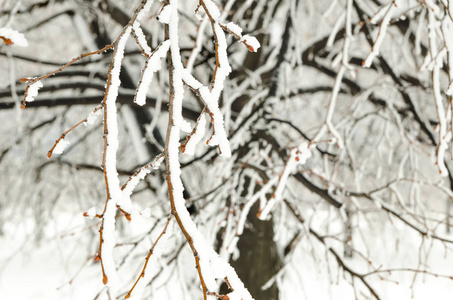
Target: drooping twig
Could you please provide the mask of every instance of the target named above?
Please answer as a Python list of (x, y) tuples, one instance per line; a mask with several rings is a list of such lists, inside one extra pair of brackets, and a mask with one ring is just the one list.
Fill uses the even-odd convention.
[(21, 108), (25, 108), (26, 104), (27, 97), (31, 86), (36, 83), (53, 75), (65, 69), (74, 63), (88, 56), (94, 55), (95, 54), (99, 54), (115, 46), (113, 45), (115, 44), (109, 44), (102, 48), (102, 49), (82, 54), (79, 56), (72, 59), (71, 61), (57, 69), (51, 72), (41, 76), (34, 78), (23, 78), (22, 81), (27, 82), (28, 82), (28, 85), (25, 91), (25, 94), (23, 102), (21, 106)]
[[(170, 51), (168, 59), (170, 89), (169, 112), (169, 116), (165, 149), (167, 172), (166, 178), (167, 182), (172, 214), (185, 237), (193, 253), (195, 260), (195, 264), (197, 269), (203, 292), (203, 297), (206, 300), (208, 293), (217, 289), (217, 284), (214, 278), (223, 278), (227, 277), (235, 291), (243, 300), (252, 299), (250, 294), (241, 282), (233, 268), (225, 261), (221, 259), (218, 255), (206, 241), (197, 228), (185, 206), (185, 200), (182, 193), (184, 189), (181, 178), (181, 171), (179, 161), (179, 135), (180, 131), (184, 125), (181, 121), (181, 112), (182, 92), (181, 88), (183, 76), (183, 68), (179, 51), (178, 30), (178, 0), (170, 0), (171, 12), (171, 16), (167, 26), (165, 26), (165, 38), (171, 41)], [(211, 9), (217, 9), (211, 1), (207, 2)], [(217, 87), (216, 93), (220, 94), (223, 85)], [(213, 102), (219, 97), (213, 97)], [(216, 268), (215, 277), (213, 268)]]
[(151, 247), (148, 254), (145, 259), (145, 263), (139, 276), (132, 287), (129, 291), (125, 297), (125, 299), (128, 299), (141, 278), (144, 278), (145, 274), (145, 271), (151, 257), (154, 252), (154, 250), (158, 243), (161, 239), (166, 233), (168, 227), (172, 219), (172, 215), (168, 217), (167, 221), (162, 231)]
[(94, 115), (101, 109), (103, 108), (103, 107), (102, 103), (95, 108), (89, 116), (77, 123), (69, 129), (64, 132), (55, 142), (52, 148), (48, 151), (47, 156), (49, 158), (51, 157), (53, 152), (59, 143), (62, 142), (68, 133), (75, 129), (76, 128), (80, 125), (88, 122), (89, 118)]

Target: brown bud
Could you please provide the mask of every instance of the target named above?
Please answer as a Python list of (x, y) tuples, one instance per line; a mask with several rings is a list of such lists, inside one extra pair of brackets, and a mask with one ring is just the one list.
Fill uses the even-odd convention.
[(8, 45), (13, 45), (14, 43), (11, 39), (7, 38), (2, 38), (5, 44)]
[(25, 83), (32, 81), (33, 81), (34, 78), (27, 77), (23, 77), (19, 79), (20, 82)]
[(252, 46), (245, 44), (247, 48), (250, 52), (257, 52), (255, 50)]

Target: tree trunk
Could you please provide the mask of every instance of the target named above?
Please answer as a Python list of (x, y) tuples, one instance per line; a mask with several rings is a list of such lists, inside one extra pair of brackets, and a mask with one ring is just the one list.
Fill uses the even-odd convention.
[(278, 272), (282, 265), (281, 260), (277, 252), (277, 247), (274, 241), (274, 231), (272, 219), (268, 221), (261, 221), (256, 216), (258, 212), (259, 203), (257, 202), (252, 208), (248, 217), (248, 228), (245, 229), (237, 245), (240, 252), (240, 256), (236, 261), (232, 260), (230, 263), (235, 269), (238, 275), (242, 280), (254, 298), (258, 300), (274, 300), (278, 299), (278, 288), (275, 282), (268, 290), (262, 290), (262, 286)]

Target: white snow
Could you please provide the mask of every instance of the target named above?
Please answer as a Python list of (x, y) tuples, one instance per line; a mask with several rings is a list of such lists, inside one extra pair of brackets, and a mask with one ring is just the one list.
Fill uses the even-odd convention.
[(0, 28), (0, 37), (2, 37), (6, 39), (9, 39), (13, 44), (14, 45), (22, 47), (27, 47), (28, 43), (24, 35), (21, 33), (15, 30), (8, 28), (2, 27), (4, 28)]
[(151, 49), (149, 46), (145, 36), (142, 29), (141, 30), (140, 24), (137, 20), (133, 25), (133, 29), (137, 38), (137, 43), (141, 46), (143, 50), (147, 55), (151, 55)]
[(115, 230), (116, 203), (113, 199), (109, 199), (107, 203), (106, 208), (103, 215), (103, 220), (102, 229), (103, 227), (102, 236), (103, 242), (101, 252), (101, 257), (107, 282), (104, 281), (104, 284), (108, 285), (112, 290), (118, 289), (118, 280), (119, 280), (113, 256), (113, 250), (115, 246)]
[(154, 1), (152, 0), (148, 1), (146, 1), (145, 5), (143, 7), (139, 12), (137, 15), (136, 22), (140, 22), (145, 14), (149, 12), (151, 7), (152, 6)]
[(33, 99), (38, 95), (38, 91), (43, 85), (41, 81), (37, 81), (28, 86), (27, 93), (25, 99), (26, 102), (32, 102), (36, 99)]
[(216, 135), (212, 135), (210, 139), (208, 140), (207, 144), (210, 146), (215, 146), (219, 145), (218, 137)]
[(201, 21), (197, 30), (197, 33), (195, 47), (193, 48), (189, 57), (186, 64), (186, 70), (190, 73), (192, 72), (193, 66), (197, 57), (201, 50), (202, 50), (203, 46), (202, 46), (205, 34), (204, 32), (209, 20), (209, 19), (206, 15)]
[(90, 218), (88, 219), (93, 219), (96, 215), (96, 208), (94, 207), (92, 207), (86, 211), (86, 217)]
[(238, 25), (232, 22), (230, 22), (226, 24), (226, 28), (230, 31), (236, 35), (241, 36), (242, 34), (242, 28)]
[[(214, 291), (218, 289), (216, 280), (216, 276), (227, 277), (234, 290), (241, 295), (242, 299), (249, 300), (252, 298), (230, 265), (219, 257), (197, 228), (185, 206), (185, 200), (183, 196), (183, 192), (184, 188), (181, 179), (181, 171), (179, 161), (179, 135), (181, 127), (181, 109), (183, 94), (183, 75), (189, 81), (193, 83), (199, 88), (199, 92), (203, 100), (207, 103), (209, 103), (208, 108), (214, 116), (216, 134), (223, 129), (223, 119), (218, 106), (218, 98), (223, 87), (223, 81), (226, 75), (231, 71), (226, 55), (226, 43), (224, 33), (218, 24), (214, 24), (214, 29), (217, 35), (219, 28), (221, 33), (218, 50), (221, 65), (217, 71), (219, 74), (215, 81), (219, 80), (217, 90), (214, 86), (212, 94), (206, 87), (199, 84), (195, 78), (191, 77), (188, 73), (183, 71), (179, 50), (178, 37), (178, 0), (171, 0), (172, 14), (169, 24), (169, 28), (171, 44), (171, 54), (174, 67), (173, 74), (173, 84), (175, 92), (173, 100), (173, 125), (169, 129), (167, 153), (168, 157), (167, 168), (169, 169), (169, 173), (174, 201), (175, 209), (187, 234), (191, 237), (194, 247), (198, 254), (200, 269), (202, 276), (209, 291)], [(216, 6), (210, 1), (205, 1), (208, 7), (213, 10), (211, 16), (216, 17), (220, 14)], [(223, 132), (226, 141), (226, 135), (224, 131)], [(216, 120), (216, 113), (219, 120)], [(215, 265), (216, 271), (213, 270)]]
[(53, 150), (53, 153), (56, 154), (62, 154), (66, 148), (69, 144), (69, 142), (64, 139), (61, 139), (57, 144)]
[[(193, 89), (198, 90), (200, 98), (204, 103), (209, 111), (212, 115), (212, 123), (220, 150), (220, 155), (226, 157), (231, 157), (231, 151), (224, 125), (223, 116), (218, 105), (218, 100), (220, 96), (220, 93), (223, 88), (223, 82), (227, 74), (220, 66), (217, 71), (216, 81), (212, 90), (211, 91), (194, 77), (186, 70), (182, 70), (182, 77), (185, 83)], [(224, 50), (221, 47), (219, 42), (218, 54), (219, 53)], [(229, 64), (226, 64), (227, 70), (231, 70)], [(225, 65), (225, 61), (223, 58), (222, 61)], [(228, 63), (227, 59), (226, 63)]]
[(110, 72), (111, 81), (106, 91), (105, 107), (107, 116), (106, 122), (107, 132), (107, 142), (105, 150), (105, 171), (109, 189), (110, 197), (107, 201), (106, 208), (103, 217), (103, 242), (101, 255), (105, 273), (107, 277), (110, 290), (114, 294), (117, 287), (118, 277), (113, 256), (113, 251), (115, 244), (115, 224), (116, 206), (118, 201), (122, 201), (122, 208), (125, 210), (130, 207), (130, 199), (124, 197), (121, 189), (116, 166), (117, 160), (116, 156), (118, 148), (118, 126), (116, 101), (120, 84), (120, 73), (126, 42), (131, 32), (131, 26), (125, 28), (124, 33), (117, 42), (117, 47), (113, 58), (113, 66)]
[(182, 77), (185, 83), (193, 89), (198, 90), (203, 87), (203, 84), (199, 81), (186, 69), (185, 68), (182, 72)]
[(146, 62), (145, 66), (142, 72), (142, 76), (138, 85), (134, 101), (136, 104), (142, 106), (146, 104), (146, 97), (148, 90), (153, 78), (154, 73), (162, 68), (161, 58), (164, 58), (166, 55), (170, 46), (170, 39), (162, 43)]
[(200, 92), (200, 96), (205, 103), (208, 109), (213, 115), (213, 125), (218, 142), (219, 147), (221, 152), (220, 155), (226, 157), (231, 157), (231, 151), (228, 139), (225, 131), (223, 117), (221, 112), (218, 106), (218, 98), (213, 97), (209, 91), (207, 87), (203, 86), (199, 91)]
[(103, 111), (100, 109), (92, 112), (91, 111), (87, 118), (86, 122), (84, 122), (84, 126), (93, 125), (97, 119), (102, 113)]
[(311, 153), (306, 142), (304, 142), (298, 146), (291, 149), (290, 154), (287, 160), (286, 164), (282, 173), (278, 175), (278, 182), (271, 198), (266, 204), (262, 210), (259, 215), (259, 219), (263, 220), (267, 219), (269, 214), (276, 203), (280, 202), (282, 198), (283, 192), (287, 183), (288, 178), (294, 171), (298, 165), (305, 164), (307, 160), (311, 155)]
[(148, 207), (146, 208), (139, 213), (144, 217), (149, 218), (151, 217), (151, 209)]
[(397, 4), (397, 0), (394, 1), (387, 6), (389, 6), (381, 22), (379, 27), (379, 31), (376, 39), (372, 47), (371, 51), (368, 55), (363, 63), (363, 67), (368, 68), (371, 66), (373, 60), (379, 53), (381, 45), (385, 37), (389, 23)]
[(220, 12), (216, 4), (215, 4), (210, 0), (205, 0), (204, 2), (206, 6), (207, 12), (211, 17), (212, 19), (217, 20), (220, 16)]
[(156, 157), (153, 162), (140, 169), (137, 173), (135, 173), (125, 185), (123, 192), (126, 197), (130, 197), (133, 191), (140, 181), (144, 179), (151, 171), (150, 169), (159, 169), (159, 168), (165, 157), (161, 154)]
[(164, 24), (169, 24), (171, 16), (171, 14), (172, 10), (171, 5), (168, 5), (164, 6), (158, 16), (159, 23), (160, 22)]
[(197, 121), (197, 123), (196, 128), (194, 133), (186, 144), (184, 150), (184, 154), (190, 155), (194, 155), (196, 145), (201, 141), (205, 134), (206, 120), (205, 114), (203, 113), (202, 113)]
[(191, 127), (189, 123), (183, 119), (182, 114), (182, 103), (184, 95), (184, 90), (182, 78), (183, 65), (182, 64), (180, 52), (178, 30), (179, 19), (178, 6), (178, 1), (174, 0), (170, 1), (171, 15), (169, 23), (169, 33), (171, 44), (170, 48), (174, 70), (173, 71), (173, 85), (174, 89), (173, 106), (173, 121), (174, 125), (180, 128), (184, 132), (191, 132)]
[(255, 37), (247, 35), (243, 35), (245, 36), (242, 36), (241, 41), (243, 41), (247, 43), (248, 46), (249, 44), (249, 49), (253, 51), (254, 52), (258, 52), (256, 51), (260, 48), (260, 44), (259, 42)]
[(242, 298), (241, 299), (241, 295), (238, 291), (234, 291), (229, 293), (226, 295), (230, 298), (227, 299), (232, 300), (241, 300)]

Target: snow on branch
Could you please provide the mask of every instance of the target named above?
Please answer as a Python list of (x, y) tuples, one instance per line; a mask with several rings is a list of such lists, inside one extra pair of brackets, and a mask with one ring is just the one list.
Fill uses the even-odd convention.
[(220, 24), (221, 28), (234, 36), (247, 47), (248, 50), (252, 52), (257, 52), (257, 51), (260, 47), (261, 46), (259, 42), (255, 37), (248, 35), (242, 35), (242, 28), (236, 24), (232, 22), (230, 22), (225, 25), (226, 24)]
[[(101, 220), (99, 251), (96, 257), (100, 261), (103, 274), (103, 283), (110, 285), (110, 294), (115, 296), (118, 278), (113, 253), (113, 249), (115, 245), (115, 220), (117, 209), (123, 212), (129, 220), (132, 209), (132, 204), (129, 197), (139, 180), (143, 178), (148, 172), (148, 167), (155, 167), (162, 159), (161, 155), (149, 166), (142, 169), (123, 186), (124, 192), (121, 188), (116, 165), (117, 161), (116, 156), (119, 145), (118, 136), (118, 125), (116, 104), (120, 83), (120, 73), (126, 45), (129, 36), (133, 33), (137, 43), (144, 53), (151, 61), (151, 71), (156, 68), (160, 58), (165, 56), (166, 50), (162, 53), (157, 50), (158, 54), (154, 56), (146, 43), (145, 37), (140, 27), (140, 20), (150, 8), (153, 1), (142, 0), (130, 21), (123, 29), (114, 43), (108, 45), (96, 51), (82, 54), (56, 70), (36, 78), (22, 78), (21, 82), (28, 82), (23, 103), (21, 107), (24, 108), (26, 103), (34, 100), (38, 93), (38, 89), (43, 86), (41, 81), (65, 69), (83, 58), (96, 54), (100, 54), (109, 49), (114, 48), (113, 55), (108, 73), (108, 77), (103, 102), (87, 117), (62, 134), (48, 153), (48, 158), (54, 153), (61, 153), (67, 144), (64, 136), (81, 124), (86, 124), (94, 122), (96, 116), (102, 107), (104, 111), (104, 152), (102, 164), (104, 173), (107, 196), (107, 200), (102, 214), (98, 215)], [(87, 216), (94, 215), (91, 210)]]
[(15, 30), (8, 28), (2, 27), (4, 28), (0, 28), (0, 37), (6, 45), (14, 45), (22, 47), (26, 47), (28, 46), (28, 42), (23, 34)]
[[(446, 115), (441, 94), (439, 74), (443, 64), (443, 60), (437, 48), (437, 30), (440, 24), (436, 19), (434, 13), (431, 9), (428, 9), (428, 27), (429, 47), (431, 58), (433, 62), (432, 73), (432, 77), (433, 93), (439, 122), (438, 127), (438, 142), (436, 154), (436, 162), (439, 172), (442, 176), (448, 176), (448, 171), (445, 165), (444, 159), (445, 153), (448, 147), (447, 132), (447, 124)], [(445, 51), (440, 53), (445, 54)]]
[(266, 204), (263, 209), (259, 212), (258, 217), (262, 220), (266, 220), (268, 216), (275, 204), (281, 201), (284, 189), (289, 176), (292, 174), (299, 164), (300, 165), (305, 164), (307, 160), (312, 154), (308, 148), (308, 144), (303, 143), (297, 147), (292, 148), (288, 157), (283, 171), (278, 177), (278, 181), (270, 200)]
[[(166, 30), (166, 38), (171, 40), (169, 65), (170, 72), (170, 91), (169, 112), (169, 120), (165, 148), (167, 171), (167, 181), (172, 212), (187, 241), (193, 252), (205, 300), (219, 288), (216, 279), (224, 279), (228, 282), (232, 292), (226, 295), (228, 297), (247, 300), (252, 298), (232, 267), (224, 260), (220, 258), (197, 228), (185, 206), (185, 200), (182, 193), (184, 189), (181, 178), (181, 170), (179, 160), (179, 136), (181, 128), (180, 116), (183, 93), (182, 86), (183, 82), (198, 94), (206, 106), (206, 111), (210, 114), (213, 125), (213, 135), (210, 140), (215, 136), (218, 140), (221, 154), (225, 156), (230, 156), (231, 152), (223, 123), (223, 118), (218, 105), (220, 94), (223, 89), (225, 79), (231, 71), (226, 52), (227, 45), (224, 32), (217, 21), (220, 16), (220, 12), (215, 4), (211, 0), (199, 1), (210, 18), (216, 45), (216, 67), (213, 78), (211, 89), (205, 86), (191, 75), (188, 71), (183, 68), (179, 51), (178, 18), (178, 0), (170, 0), (171, 13)], [(199, 139), (204, 125), (204, 116), (202, 111), (195, 127), (200, 128), (201, 132), (196, 129), (191, 133), (192, 140)]]
[(351, 22), (352, 6), (352, 0), (348, 0), (347, 2), (345, 22), (345, 35), (343, 47), (341, 55), (341, 65), (339, 70), (335, 78), (334, 86), (330, 96), (330, 100), (324, 123), (315, 135), (308, 146), (309, 148), (318, 143), (321, 137), (328, 131), (334, 137), (330, 141), (337, 143), (338, 148), (343, 148), (344, 144), (343, 139), (333, 124), (333, 114), (335, 110), (338, 97), (343, 79), (345, 74), (348, 69), (352, 69), (349, 63), (349, 50), (350, 44), (352, 37), (352, 26)]
[(197, 28), (197, 34), (195, 43), (195, 47), (192, 50), (189, 57), (186, 62), (186, 70), (190, 73), (192, 72), (193, 68), (193, 66), (198, 55), (202, 49), (202, 44), (205, 36), (204, 31), (209, 19), (207, 15), (206, 15), (199, 24)]
[(38, 80), (39, 81), (36, 81), (31, 84), (26, 88), (24, 101), (27, 102), (33, 102), (38, 94), (38, 90), (43, 87), (43, 85), (42, 81)]
[[(155, 245), (167, 236), (166, 232), (171, 226), (173, 218), (180, 228), (193, 252), (205, 300), (208, 295), (217, 295), (218, 286), (217, 279), (225, 280), (232, 291), (223, 297), (231, 299), (251, 300), (252, 297), (232, 267), (216, 253), (198, 229), (186, 208), (179, 160), (180, 132), (191, 132), (180, 151), (187, 153), (193, 153), (198, 142), (203, 138), (206, 125), (205, 112), (211, 117), (212, 134), (207, 144), (218, 144), (221, 155), (227, 157), (232, 155), (219, 105), (220, 96), (223, 90), (225, 81), (231, 70), (227, 55), (227, 44), (225, 31), (234, 35), (251, 51), (255, 52), (260, 46), (256, 38), (242, 34), (240, 27), (232, 23), (225, 25), (218, 23), (221, 16), (218, 8), (211, 0), (199, 1), (206, 13), (205, 24), (210, 20), (215, 41), (216, 65), (210, 88), (200, 82), (190, 74), (197, 51), (189, 58), (187, 70), (183, 65), (180, 52), (178, 27), (179, 23), (178, 0), (171, 0), (163, 8), (158, 18), (165, 26), (166, 40), (153, 51), (148, 45), (140, 23), (145, 13), (149, 11), (153, 1), (142, 0), (129, 22), (122, 30), (114, 42), (96, 51), (82, 54), (56, 70), (35, 78), (22, 78), (21, 81), (28, 83), (22, 107), (36, 97), (43, 80), (65, 69), (85, 57), (113, 49), (103, 100), (88, 116), (63, 133), (48, 153), (49, 158), (55, 153), (61, 153), (68, 143), (65, 139), (66, 135), (81, 124), (92, 124), (102, 108), (104, 125), (104, 147), (102, 165), (105, 181), (107, 199), (102, 213), (96, 213), (96, 208), (90, 209), (83, 215), (90, 218), (97, 217), (101, 222), (99, 233), (99, 249), (95, 259), (100, 262), (103, 276), (102, 282), (109, 286), (109, 296), (116, 298), (119, 281), (114, 256), (116, 221), (118, 209), (129, 221), (134, 210), (130, 197), (138, 183), (153, 169), (158, 169), (165, 156), (167, 169), (167, 181), (172, 215), (168, 220), (161, 234), (152, 246), (141, 275), (125, 297), (129, 297), (136, 284), (143, 275)], [(121, 187), (117, 166), (117, 153), (119, 148), (117, 100), (121, 83), (120, 76), (127, 41), (132, 34), (146, 60), (136, 92), (134, 100), (138, 105), (145, 105), (146, 95), (155, 72), (161, 69), (161, 60), (170, 51), (168, 57), (169, 62), (170, 92), (168, 129), (164, 153), (157, 156), (152, 162), (138, 170)], [(188, 122), (182, 118), (182, 104), (184, 96), (184, 83), (194, 90), (205, 106), (201, 113), (193, 130)], [(201, 32), (196, 45), (202, 42)]]
[(136, 22), (135, 22), (133, 26), (132, 32), (131, 32), (135, 39), (137, 44), (141, 50), (144, 56), (148, 58), (150, 57), (152, 51), (147, 42), (144, 34), (143, 31), (140, 26), (140, 23)]
[(180, 49), (178, 39), (178, 27), (179, 20), (178, 5), (177, 1), (170, 1), (171, 14), (168, 25), (170, 44), (170, 52), (174, 70), (171, 78), (172, 90), (169, 92), (173, 93), (173, 104), (171, 116), (173, 120), (173, 125), (179, 128), (184, 132), (191, 132), (191, 127), (189, 123), (183, 119), (182, 114), (182, 103), (184, 95), (184, 88), (182, 78), (182, 72), (184, 68), (182, 62), (180, 53)]
[(120, 186), (117, 168), (117, 159), (116, 157), (119, 145), (118, 136), (118, 126), (116, 102), (120, 83), (120, 73), (122, 65), (126, 43), (134, 28), (137, 35), (137, 43), (143, 47), (145, 43), (144, 38), (138, 29), (138, 24), (144, 13), (148, 11), (153, 1), (142, 1), (129, 22), (123, 29), (114, 43), (114, 50), (108, 74), (107, 84), (103, 101), (104, 109), (104, 152), (102, 165), (105, 176), (107, 199), (102, 218), (100, 234), (99, 256), (103, 273), (103, 281), (105, 285), (110, 281), (111, 293), (115, 295), (118, 277), (113, 256), (113, 249), (115, 245), (115, 217), (117, 208), (124, 212), (127, 219), (130, 219), (130, 215), (132, 211), (132, 204), (130, 198), (124, 193)]
[(135, 94), (134, 101), (136, 104), (142, 106), (146, 104), (146, 95), (148, 91), (150, 85), (152, 81), (153, 75), (154, 73), (162, 68), (161, 59), (166, 56), (167, 53), (170, 46), (170, 41), (166, 40), (160, 45), (156, 48), (154, 52), (150, 54), (148, 58), (142, 71), (141, 77), (137, 87), (137, 90)]
[(67, 134), (82, 124), (86, 125), (94, 123), (98, 115), (103, 107), (103, 105), (98, 105), (89, 115), (89, 116), (79, 122), (63, 133), (55, 142), (52, 148), (48, 151), (47, 156), (50, 159), (53, 153), (60, 154), (62, 153), (69, 143), (70, 142), (68, 142), (64, 140)]
[(25, 94), (23, 102), (21, 106), (23, 110), (26, 106), (26, 102), (30, 102), (34, 101), (34, 99), (38, 94), (38, 89), (43, 86), (41, 80), (45, 79), (56, 74), (57, 73), (62, 71), (76, 62), (86, 57), (97, 54), (100, 54), (113, 47), (113, 44), (110, 44), (96, 51), (81, 54), (77, 57), (73, 58), (70, 62), (53, 71), (39, 77), (24, 77), (20, 79), (20, 81), (28, 84), (25, 90)]
[(370, 67), (374, 58), (379, 55), (380, 49), (381, 46), (386, 34), (388, 26), (393, 15), (393, 13), (398, 4), (398, 0), (394, 0), (386, 6), (385, 14), (383, 9), (380, 10), (378, 14), (376, 14), (374, 18), (370, 19), (372, 23), (375, 23), (377, 19), (383, 15), (382, 19), (379, 26), (379, 32), (370, 52), (366, 58), (362, 63), (363, 67), (368, 68)]
[[(206, 144), (213, 145), (218, 145), (220, 155), (227, 157), (231, 157), (231, 151), (224, 124), (223, 116), (220, 110), (219, 105), (220, 95), (224, 87), (224, 81), (231, 72), (231, 68), (227, 56), (227, 45), (225, 31), (229, 32), (245, 44), (250, 51), (256, 52), (260, 45), (256, 38), (247, 35), (242, 37), (242, 29), (237, 25), (231, 22), (225, 25), (219, 24), (220, 12), (217, 6), (210, 0), (200, 0), (200, 5), (202, 6), (210, 20), (215, 42), (216, 54), (216, 66), (213, 77), (211, 81), (211, 87), (209, 88), (200, 82), (190, 73), (193, 67), (194, 59), (199, 50), (195, 50), (191, 55), (187, 63), (187, 69), (183, 69), (181, 74), (185, 84), (191, 88), (204, 103), (207, 111), (211, 115), (211, 119), (213, 134)], [(198, 49), (202, 39), (206, 18), (204, 18), (199, 25), (197, 36), (196, 49)], [(195, 131), (189, 137), (188, 141), (190, 146), (189, 140)]]
[(150, 163), (141, 168), (132, 175), (128, 180), (122, 187), (123, 192), (127, 197), (131, 195), (136, 186), (139, 184), (140, 180), (143, 180), (147, 174), (148, 175), (151, 171), (151, 168), (155, 170), (159, 168), (165, 157), (163, 153), (161, 153)]
[(197, 120), (197, 122), (194, 128), (191, 133), (187, 138), (185, 143), (181, 146), (181, 152), (190, 155), (194, 155), (196, 145), (201, 141), (204, 136), (205, 132), (206, 123), (205, 112), (205, 108), (201, 113)]
[(119, 145), (118, 136), (118, 126), (116, 102), (120, 81), (120, 73), (126, 42), (131, 32), (131, 26), (129, 25), (124, 28), (119, 37), (115, 42), (114, 51), (109, 72), (107, 85), (103, 102), (104, 106), (104, 153), (102, 166), (104, 171), (107, 194), (107, 201), (104, 209), (100, 233), (100, 237), (99, 256), (103, 271), (103, 284), (110, 282), (110, 286), (113, 288), (117, 285), (118, 277), (113, 256), (113, 249), (115, 245), (115, 219), (117, 204), (123, 196), (120, 185), (117, 168), (116, 167), (117, 162), (116, 157)]

